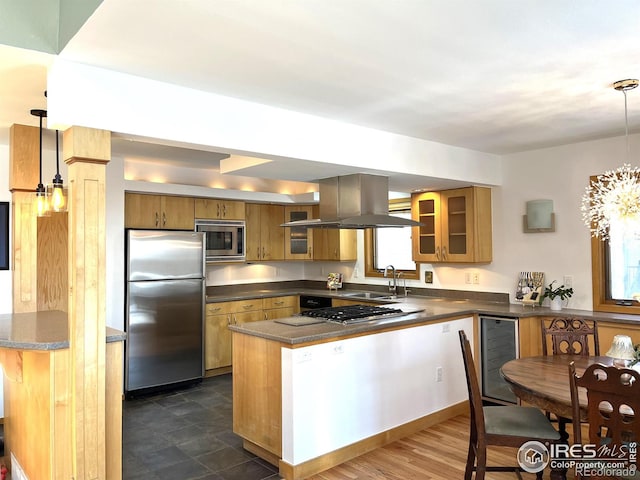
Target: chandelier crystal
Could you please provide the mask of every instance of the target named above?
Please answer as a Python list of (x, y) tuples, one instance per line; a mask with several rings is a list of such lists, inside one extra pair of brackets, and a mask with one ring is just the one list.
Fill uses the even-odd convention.
[[(620, 167), (597, 176), (586, 188), (582, 200), (581, 210), (584, 223), (589, 227), (592, 236), (604, 240), (609, 240), (611, 227), (615, 225), (627, 234), (640, 235), (640, 168), (625, 163)], [(612, 85), (615, 89), (623, 92), (625, 100), (625, 132), (627, 148), (627, 159), (629, 155), (627, 104), (626, 92), (637, 87), (640, 82), (636, 79), (629, 79), (616, 82)]]
[(581, 209), (584, 223), (589, 226), (592, 236), (605, 240), (609, 240), (609, 234), (612, 224), (618, 224), (628, 233), (640, 233), (640, 168), (625, 164), (615, 170), (608, 171), (598, 177), (586, 188), (583, 196)]

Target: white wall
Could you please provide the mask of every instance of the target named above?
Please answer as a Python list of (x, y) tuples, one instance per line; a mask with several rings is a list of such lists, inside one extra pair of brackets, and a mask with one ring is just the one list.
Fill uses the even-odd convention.
[[(512, 302), (519, 271), (541, 271), (545, 273), (545, 284), (555, 279), (562, 283), (564, 275), (573, 275), (574, 296), (568, 301), (569, 308), (592, 310), (591, 254), (589, 229), (583, 224), (580, 208), (582, 196), (591, 176), (622, 166), (627, 157), (624, 136), (526, 152), (505, 156), (502, 187), (493, 188), (493, 263), (483, 266), (434, 266), (434, 287), (510, 293)], [(525, 202), (534, 199), (553, 199), (556, 219), (556, 231), (552, 233), (537, 233), (525, 234), (522, 230), (522, 217), (525, 212)], [(630, 139), (630, 163), (635, 164), (640, 157), (640, 135), (632, 135)], [(480, 273), (480, 285), (465, 285), (464, 274), (467, 270)]]
[[(458, 330), (464, 329), (473, 345), (473, 317), (451, 321), (444, 324), (434, 324), (335, 341), (296, 349), (282, 348), (282, 457), (285, 462), (296, 465), (467, 400), (468, 395), (462, 358), (458, 353), (460, 349)], [(442, 367), (442, 382), (436, 381), (436, 369)]]
[[(518, 272), (528, 270), (545, 272), (547, 283), (554, 279), (561, 281), (564, 275), (572, 275), (575, 293), (569, 302), (569, 307), (588, 310), (592, 309), (590, 250), (589, 232), (582, 222), (580, 210), (581, 198), (590, 176), (620, 166), (626, 159), (624, 136), (509, 155), (504, 158), (503, 186), (493, 188), (493, 262), (488, 265), (421, 265), (421, 280), (407, 282), (408, 286), (514, 293)], [(280, 262), (269, 264), (210, 266), (207, 273), (207, 285), (217, 285), (302, 279), (325, 280), (328, 272), (342, 272), (346, 281), (384, 285), (387, 280), (363, 278), (363, 233), (358, 231), (358, 262)], [(124, 180), (124, 160), (114, 157), (107, 167), (107, 325), (123, 329), (124, 313), (124, 190), (133, 184)], [(542, 198), (553, 199), (556, 218), (556, 233), (527, 234), (521, 231), (526, 201)], [(0, 145), (0, 180), (0, 200), (11, 200), (8, 188), (9, 146)], [(0, 271), (0, 313), (11, 311), (11, 271)], [(640, 135), (631, 135), (631, 159), (640, 158)], [(479, 272), (480, 285), (465, 285), (465, 272)], [(202, 187), (180, 186), (180, 193), (203, 195)], [(434, 270), (434, 284), (428, 285), (423, 282), (423, 271)], [(54, 162), (47, 162), (43, 176), (46, 180), (54, 174)], [(144, 189), (171, 190), (172, 186), (147, 184)]]

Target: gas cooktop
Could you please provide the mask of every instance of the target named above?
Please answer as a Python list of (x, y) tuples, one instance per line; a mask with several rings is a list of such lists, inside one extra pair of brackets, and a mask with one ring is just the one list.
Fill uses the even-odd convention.
[(301, 312), (300, 315), (327, 320), (327, 321), (348, 324), (373, 320), (378, 320), (384, 318), (394, 317), (406, 315), (407, 313), (397, 308), (358, 304), (339, 307), (318, 308)]

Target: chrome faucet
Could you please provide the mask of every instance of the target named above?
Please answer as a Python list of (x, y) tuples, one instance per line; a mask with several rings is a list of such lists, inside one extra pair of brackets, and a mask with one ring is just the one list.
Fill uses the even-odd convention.
[(407, 297), (410, 291), (407, 287), (406, 281), (406, 277), (404, 276), (402, 271), (398, 272), (397, 273), (396, 278), (398, 279), (402, 278), (403, 284), (403, 286), (404, 296)]
[(387, 265), (384, 270), (384, 277), (388, 279), (388, 273), (389, 269), (391, 270), (392, 280), (390, 279), (388, 283), (389, 292), (393, 295), (395, 296), (397, 291), (397, 279), (395, 267), (392, 265)]

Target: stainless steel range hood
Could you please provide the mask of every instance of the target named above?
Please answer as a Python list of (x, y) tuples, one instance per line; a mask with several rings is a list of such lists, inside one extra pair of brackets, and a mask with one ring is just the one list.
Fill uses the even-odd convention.
[(390, 227), (421, 226), (420, 222), (389, 215), (388, 210), (388, 177), (366, 174), (354, 174), (323, 179), (319, 183), (319, 212), (320, 218), (316, 219), (288, 222), (281, 225), (287, 227), (333, 228), (346, 229), (356, 229)]

